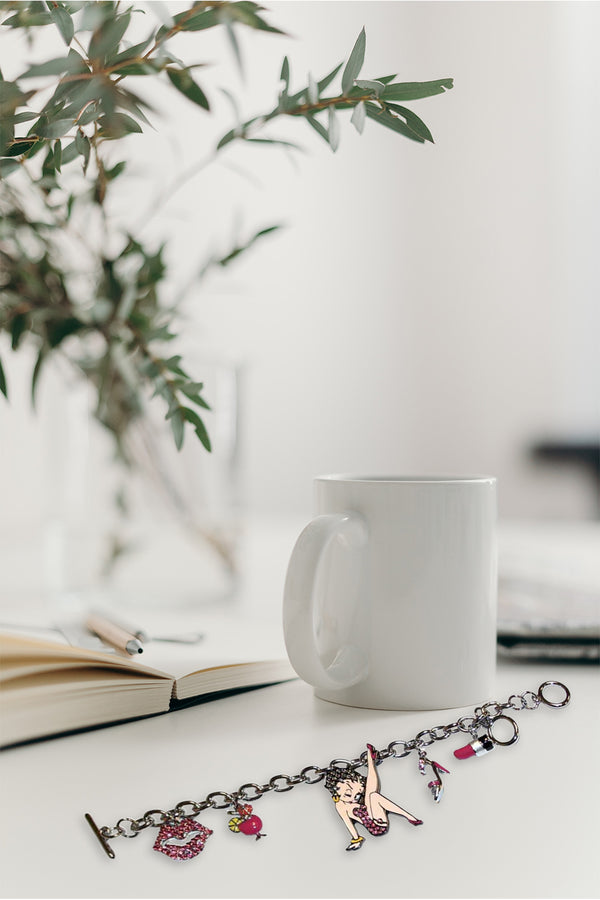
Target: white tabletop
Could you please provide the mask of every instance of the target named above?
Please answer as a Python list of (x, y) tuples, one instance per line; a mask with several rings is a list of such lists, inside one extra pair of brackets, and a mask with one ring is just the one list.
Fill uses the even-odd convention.
[(198, 819), (215, 832), (198, 858), (179, 863), (151, 850), (157, 832), (150, 828), (132, 840), (112, 840), (116, 859), (107, 858), (82, 817), (89, 810), (100, 825), (113, 825), (120, 817), (138, 817), (151, 808), (170, 808), (183, 799), (203, 799), (210, 790), (232, 791), (245, 782), (265, 782), (278, 773), (293, 775), (309, 764), (326, 765), (333, 757), (356, 757), (369, 741), (380, 747), (397, 738), (408, 739), (425, 727), (454, 721), (456, 711), (398, 713), (346, 708), (315, 699), (306, 684), (297, 681), (140, 721), (5, 751), (2, 756), (1, 848), (3, 897), (596, 897), (600, 885), (597, 860), (598, 820), (598, 686), (589, 668), (509, 664), (498, 670), (496, 700), (536, 686), (550, 677), (564, 680), (573, 692), (572, 704), (561, 710), (542, 708), (517, 714), (522, 736), (516, 745), (461, 762), (451, 756), (463, 735), (435, 745), (435, 758), (451, 770), (441, 802), (435, 805), (413, 757), (385, 762), (380, 771), (386, 793), (425, 822), (417, 829), (397, 818), (383, 840), (369, 838), (359, 853), (346, 853), (347, 835), (322, 784), (302, 785), (286, 793), (268, 794), (254, 805), (268, 837), (257, 841), (229, 831), (227, 812), (209, 810)]
[(108, 859), (82, 816), (90, 811), (99, 825), (113, 825), (122, 817), (137, 818), (151, 808), (167, 809), (186, 799), (202, 800), (210, 790), (233, 791), (246, 782), (266, 783), (274, 774), (294, 775), (310, 764), (323, 766), (336, 757), (358, 757), (368, 741), (381, 749), (394, 739), (409, 739), (424, 728), (448, 723), (471, 711), (395, 712), (348, 708), (318, 700), (302, 681), (294, 681), (147, 719), (4, 751), (0, 757), (2, 813), (0, 820), (1, 891), (3, 897), (414, 897), (444, 898), (495, 897), (597, 897), (600, 886), (598, 861), (598, 780), (596, 770), (600, 747), (597, 668), (585, 665), (513, 663), (499, 665), (493, 699), (502, 700), (554, 678), (567, 683), (573, 694), (569, 707), (515, 712), (522, 734), (517, 745), (464, 761), (455, 760), (451, 752), (467, 740), (461, 735), (435, 744), (433, 757), (450, 770), (441, 803), (435, 804), (413, 757), (383, 762), (380, 771), (383, 792), (425, 822), (416, 828), (393, 816), (389, 833), (380, 840), (369, 836), (359, 852), (346, 853), (347, 835), (323, 784), (298, 786), (288, 793), (269, 793), (254, 804), (267, 836), (259, 841), (228, 830), (228, 811), (208, 810), (198, 820), (214, 831), (199, 857), (180, 863), (152, 850), (157, 831), (150, 827), (132, 840), (111, 840), (117, 858)]

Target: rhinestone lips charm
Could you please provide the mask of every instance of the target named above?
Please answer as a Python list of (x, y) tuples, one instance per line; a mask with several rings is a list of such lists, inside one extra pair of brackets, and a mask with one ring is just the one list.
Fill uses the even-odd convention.
[(208, 838), (213, 831), (190, 819), (184, 819), (177, 822), (171, 822), (163, 824), (158, 833), (153, 849), (163, 853), (175, 860), (185, 860), (193, 858), (201, 852)]

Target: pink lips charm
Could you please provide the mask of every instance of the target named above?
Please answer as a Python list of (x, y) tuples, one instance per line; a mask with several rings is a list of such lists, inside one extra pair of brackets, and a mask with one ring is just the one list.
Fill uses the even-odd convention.
[(178, 822), (171, 822), (162, 825), (158, 833), (153, 849), (166, 854), (172, 859), (183, 860), (194, 858), (201, 852), (208, 837), (214, 832), (191, 819), (184, 819)]

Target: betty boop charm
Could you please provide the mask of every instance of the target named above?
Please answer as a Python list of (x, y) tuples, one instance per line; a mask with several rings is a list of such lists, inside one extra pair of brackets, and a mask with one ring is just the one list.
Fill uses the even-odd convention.
[[(228, 811), (230, 831), (261, 838), (262, 821), (250, 805), (269, 792), (284, 793), (301, 784), (310, 785), (322, 782), (332, 796), (337, 812), (350, 834), (348, 851), (360, 849), (366, 838), (357, 831), (359, 827), (372, 836), (380, 836), (389, 832), (391, 815), (406, 819), (413, 826), (423, 822), (381, 794), (378, 767), (387, 760), (399, 760), (416, 752), (420, 774), (426, 775), (428, 768), (433, 776), (427, 785), (437, 803), (443, 792), (442, 775), (449, 773), (445, 767), (427, 756), (426, 747), (454, 736), (470, 737), (471, 742), (454, 750), (454, 756), (460, 760), (483, 755), (496, 747), (507, 747), (519, 741), (519, 727), (507, 711), (537, 710), (540, 706), (562, 708), (570, 702), (570, 691), (565, 685), (556, 681), (545, 681), (537, 690), (512, 695), (503, 703), (490, 701), (448, 725), (438, 725), (420, 732), (410, 741), (396, 740), (378, 752), (368, 743), (367, 750), (355, 759), (335, 759), (326, 766), (308, 765), (296, 775), (274, 775), (267, 784), (247, 783), (231, 793), (212, 791), (202, 801), (183, 800), (170, 810), (151, 809), (137, 819), (121, 818), (114, 827), (98, 827), (89, 813), (84, 816), (105, 852), (112, 859), (115, 855), (109, 841), (118, 837), (133, 838), (149, 827), (159, 828), (153, 848), (175, 860), (188, 860), (199, 855), (213, 831), (196, 821), (196, 817), (211, 809)], [(366, 767), (366, 776), (357, 770)]]
[(357, 824), (362, 825), (371, 836), (381, 836), (389, 831), (389, 814), (398, 815), (406, 819), (413, 825), (421, 825), (422, 821), (409, 813), (381, 794), (379, 778), (376, 765), (377, 761), (377, 753), (371, 744), (367, 744), (367, 776), (360, 775), (354, 767), (341, 768), (334, 766), (328, 769), (324, 786), (329, 790), (336, 805), (336, 810), (352, 837), (346, 851), (359, 850), (362, 846), (365, 838), (357, 833)]

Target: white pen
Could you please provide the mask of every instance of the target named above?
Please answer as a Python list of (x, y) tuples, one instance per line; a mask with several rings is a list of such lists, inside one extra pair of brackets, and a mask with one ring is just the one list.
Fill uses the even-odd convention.
[(133, 634), (122, 627), (101, 615), (92, 613), (87, 618), (85, 624), (90, 631), (98, 635), (101, 639), (115, 647), (131, 655), (139, 654), (143, 652), (143, 646), (140, 640)]

